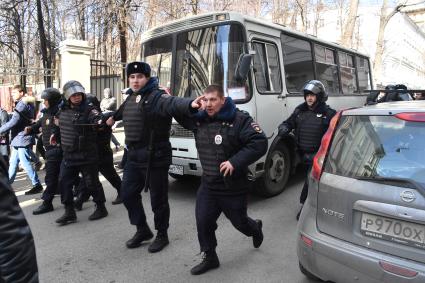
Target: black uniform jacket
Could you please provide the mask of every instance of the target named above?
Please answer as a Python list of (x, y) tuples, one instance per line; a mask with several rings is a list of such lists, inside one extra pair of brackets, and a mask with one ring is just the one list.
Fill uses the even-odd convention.
[(7, 282), (20, 282), (25, 283), (38, 282), (38, 273), (35, 248), (32, 234), (24, 215), (19, 205), (14, 192), (8, 183), (7, 170), (3, 160), (1, 158), (0, 163), (0, 283)]
[[(72, 109), (68, 103), (62, 104), (58, 113), (61, 139), (61, 146), (64, 153), (64, 159), (67, 163), (77, 165), (84, 164), (97, 163), (98, 159), (97, 140), (97, 130), (102, 119), (101, 112), (92, 105), (91, 106), (85, 98), (80, 104)], [(71, 115), (72, 118), (67, 118)]]
[[(213, 177), (204, 175), (203, 180), (210, 184), (209, 189), (225, 194), (230, 193), (246, 192), (248, 188), (247, 176), (248, 166), (260, 158), (267, 152), (268, 142), (265, 135), (257, 123), (255, 123), (250, 115), (246, 112), (238, 110), (230, 97), (226, 97), (225, 103), (218, 113), (213, 117), (209, 117), (206, 111), (201, 111), (194, 115), (185, 118), (179, 117), (178, 121), (186, 128), (193, 131), (197, 140), (197, 144), (201, 144), (198, 139), (207, 135), (211, 140), (211, 144), (215, 146), (218, 144), (223, 147), (224, 156), (224, 160), (217, 160), (217, 165), (224, 161), (229, 161), (234, 168), (233, 174), (224, 178), (222, 175)], [(222, 125), (223, 131), (220, 132), (223, 142), (217, 141), (214, 133), (205, 135), (200, 131), (208, 131), (208, 127), (204, 127), (205, 124), (217, 122), (218, 120)], [(198, 148), (198, 152), (203, 149)], [(220, 152), (219, 147), (216, 152)], [(221, 158), (218, 154), (216, 158)]]
[(324, 102), (319, 102), (315, 108), (311, 109), (308, 106), (306, 102), (304, 102), (296, 107), (294, 111), (288, 119), (282, 122), (279, 126), (279, 135), (283, 136), (290, 133), (294, 129), (296, 141), (299, 150), (303, 153), (315, 153), (318, 149), (320, 147), (321, 139), (328, 128), (331, 120), (337, 111), (331, 108)]
[[(171, 145), (169, 141), (169, 134), (171, 127), (172, 117), (178, 115), (191, 115), (191, 110), (190, 105), (192, 100), (188, 98), (175, 97), (168, 94), (158, 88), (158, 79), (155, 77), (151, 77), (145, 86), (136, 92), (133, 92), (130, 88), (127, 94), (129, 94), (126, 100), (113, 115), (114, 120), (118, 121), (123, 119), (123, 112), (126, 111), (126, 105), (130, 103), (138, 103), (140, 106), (139, 111), (133, 114), (143, 117), (141, 125), (135, 125), (135, 129), (140, 132), (136, 142), (128, 142), (130, 137), (126, 136), (126, 143), (130, 150), (128, 156), (128, 160), (133, 162), (143, 168), (147, 166), (149, 152), (148, 147), (151, 129), (155, 132), (154, 136), (152, 160), (151, 167), (168, 167), (171, 163), (171, 158), (172, 154)], [(133, 102), (135, 96), (140, 98)], [(125, 129), (126, 133), (130, 129)]]

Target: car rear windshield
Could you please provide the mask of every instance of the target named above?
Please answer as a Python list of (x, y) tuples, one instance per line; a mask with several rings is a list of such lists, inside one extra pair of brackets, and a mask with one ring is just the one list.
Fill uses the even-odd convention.
[(399, 119), (393, 116), (342, 116), (335, 134), (325, 166), (325, 171), (334, 174), (350, 177), (384, 177), (407, 178), (420, 183), (425, 184), (425, 122), (410, 122)]

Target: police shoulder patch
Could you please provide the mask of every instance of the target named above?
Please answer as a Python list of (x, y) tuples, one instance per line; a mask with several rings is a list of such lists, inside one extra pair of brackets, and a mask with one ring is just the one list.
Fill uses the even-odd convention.
[(263, 132), (259, 125), (255, 122), (253, 122), (252, 124), (251, 122), (251, 126), (257, 133), (261, 133)]

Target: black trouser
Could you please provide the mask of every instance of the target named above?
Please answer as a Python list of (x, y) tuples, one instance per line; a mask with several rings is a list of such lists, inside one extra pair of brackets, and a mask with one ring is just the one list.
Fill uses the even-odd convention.
[(117, 191), (119, 195), (119, 193), (121, 188), (121, 184), (122, 182), (120, 177), (117, 173), (114, 167), (113, 160), (113, 153), (108, 143), (108, 148), (104, 150), (100, 150), (99, 153), (100, 158), (99, 159), (99, 171), (109, 182)]
[(45, 178), (46, 188), (43, 193), (41, 199), (51, 202), (58, 190), (60, 170), (63, 155), (60, 147), (54, 147), (46, 150), (45, 155), (46, 160), (45, 167), (46, 173)]
[(105, 196), (104, 191), (102, 185), (99, 180), (98, 172), (98, 167), (97, 163), (82, 164), (76, 163), (78, 164), (73, 163), (64, 159), (61, 164), (61, 170), (60, 175), (59, 182), (61, 189), (61, 200), (63, 204), (68, 205), (73, 204), (73, 194), (72, 189), (74, 185), (79, 173), (82, 172), (83, 179), (86, 185), (88, 190), (93, 197), (93, 201), (96, 203), (105, 203)]
[[(109, 182), (117, 191), (119, 195), (122, 183), (120, 176), (117, 173), (114, 167), (113, 160), (113, 153), (109, 146), (109, 150), (100, 150), (99, 153), (100, 158), (99, 161), (99, 171)], [(87, 188), (83, 180), (78, 187), (78, 194), (83, 200), (87, 200), (90, 196), (90, 192)]]
[(127, 161), (128, 150), (125, 147), (124, 150), (122, 158), (120, 162), (120, 167), (123, 168), (124, 168)]
[(257, 223), (247, 215), (247, 193), (235, 195), (219, 195), (206, 188), (204, 183), (202, 182), (197, 192), (196, 209), (196, 223), (201, 252), (215, 250), (217, 243), (215, 232), (217, 228), (217, 220), (222, 212), (231, 222), (234, 227), (246, 236), (252, 236), (259, 232), (260, 229)]
[(46, 151), (43, 145), (41, 134), (38, 138), (37, 136), (36, 149), (36, 153), (37, 153), (44, 159), (46, 159)]
[(305, 204), (304, 203), (307, 198), (308, 194), (308, 190), (309, 182), (308, 183), (309, 178), (309, 174), (311, 170), (312, 166), (313, 160), (315, 153), (304, 153), (302, 156), (302, 161), (304, 164), (305, 165), (309, 167), (307, 169), (305, 181), (299, 199), (301, 204)]
[[(132, 225), (142, 226), (147, 225), (145, 212), (142, 203), (141, 193), (145, 185), (146, 169), (142, 167), (138, 163), (128, 159), (125, 166), (120, 195), (126, 208), (127, 208), (130, 221)], [(160, 167), (158, 168), (151, 168), (150, 179), (150, 189), (151, 205), (154, 216), (155, 229), (159, 231), (166, 231), (169, 226), (170, 209), (168, 201), (168, 167)]]

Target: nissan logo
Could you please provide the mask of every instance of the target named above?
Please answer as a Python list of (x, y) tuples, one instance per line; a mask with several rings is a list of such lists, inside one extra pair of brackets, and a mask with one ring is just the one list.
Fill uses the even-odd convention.
[(405, 202), (409, 202), (407, 203), (413, 202), (416, 198), (415, 194), (412, 191), (408, 190), (404, 190), (404, 191), (400, 193), (400, 195), (401, 199)]

